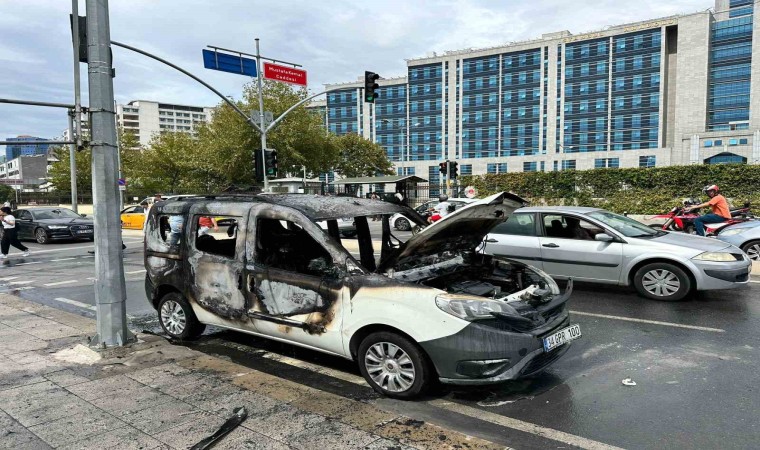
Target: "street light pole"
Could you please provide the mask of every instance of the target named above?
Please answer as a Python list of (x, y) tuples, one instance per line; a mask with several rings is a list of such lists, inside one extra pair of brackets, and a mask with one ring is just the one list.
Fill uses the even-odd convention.
[(260, 42), (259, 38), (255, 38), (256, 48), (256, 68), (258, 72), (257, 75), (258, 97), (260, 118), (261, 142), (261, 150), (260, 157), (263, 159), (261, 163), (264, 187), (264, 192), (268, 192), (268, 179), (266, 169), (266, 160), (265, 155), (267, 143), (266, 134), (267, 136), (267, 130), (265, 125), (264, 108), (262, 86), (263, 71), (262, 71), (260, 51)]
[(95, 236), (95, 289), (97, 332), (89, 344), (94, 347), (120, 346), (135, 339), (127, 327), (125, 302), (127, 296), (123, 268), (122, 240), (118, 205), (117, 166), (118, 150), (116, 145), (117, 137), (115, 119), (110, 40), (108, 0), (86, 0), (87, 22), (88, 72), (91, 126), (92, 168), (92, 178)]

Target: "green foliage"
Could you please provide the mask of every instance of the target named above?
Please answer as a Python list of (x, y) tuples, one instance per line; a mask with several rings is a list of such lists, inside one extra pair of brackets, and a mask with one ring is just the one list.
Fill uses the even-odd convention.
[(702, 187), (709, 184), (718, 184), (726, 197), (739, 206), (747, 200), (760, 207), (760, 193), (757, 188), (760, 184), (760, 166), (737, 164), (720, 165), (697, 165), (656, 168), (599, 169), (583, 171), (535, 172), (509, 173), (504, 174), (462, 177), (461, 184), (476, 186), (481, 196), (503, 191), (511, 191), (528, 199), (535, 204), (560, 204), (603, 207), (614, 212), (637, 214), (655, 214), (668, 210), (686, 197), (703, 198)]
[[(53, 163), (49, 171), (49, 180), (56, 191), (71, 192), (70, 150), (68, 146), (65, 147), (58, 147), (52, 150), (52, 154), (60, 161)], [(91, 151), (89, 147), (84, 150), (75, 153), (75, 157), (77, 168), (77, 189), (79, 193), (90, 192), (92, 188), (91, 167)]]
[(9, 201), (16, 198), (16, 194), (14, 190), (14, 189), (9, 186), (5, 185), (0, 185), (0, 201), (5, 202), (5, 201)]
[(373, 176), (378, 173), (386, 175), (393, 174), (392, 163), (388, 160), (386, 152), (381, 146), (353, 133), (344, 135), (334, 137), (335, 143), (339, 151), (340, 157), (334, 167), (335, 171), (345, 177), (352, 177)]

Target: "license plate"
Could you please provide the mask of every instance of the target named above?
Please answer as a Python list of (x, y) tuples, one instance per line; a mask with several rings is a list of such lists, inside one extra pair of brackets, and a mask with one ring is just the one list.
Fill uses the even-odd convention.
[(573, 340), (580, 338), (581, 336), (579, 325), (575, 324), (558, 331), (547, 337), (543, 338), (543, 346), (546, 353)]
[(79, 230), (74, 232), (77, 234), (92, 234), (93, 232), (93, 230)]

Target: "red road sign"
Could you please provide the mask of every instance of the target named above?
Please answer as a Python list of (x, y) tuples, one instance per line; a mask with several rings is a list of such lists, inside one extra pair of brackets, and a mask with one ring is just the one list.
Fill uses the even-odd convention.
[(271, 63), (263, 62), (263, 68), (264, 78), (303, 86), (307, 86), (307, 72), (303, 70)]

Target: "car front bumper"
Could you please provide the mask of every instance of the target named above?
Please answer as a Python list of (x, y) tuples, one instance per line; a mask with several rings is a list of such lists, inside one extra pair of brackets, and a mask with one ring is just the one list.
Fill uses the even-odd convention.
[(54, 230), (50, 230), (46, 230), (49, 240), (60, 240), (83, 239), (90, 239), (94, 237), (94, 232), (79, 234), (66, 229)]
[(691, 260), (697, 269), (697, 290), (711, 290), (736, 288), (748, 284), (752, 265), (750, 259), (746, 258), (741, 261), (722, 263), (697, 261)]

